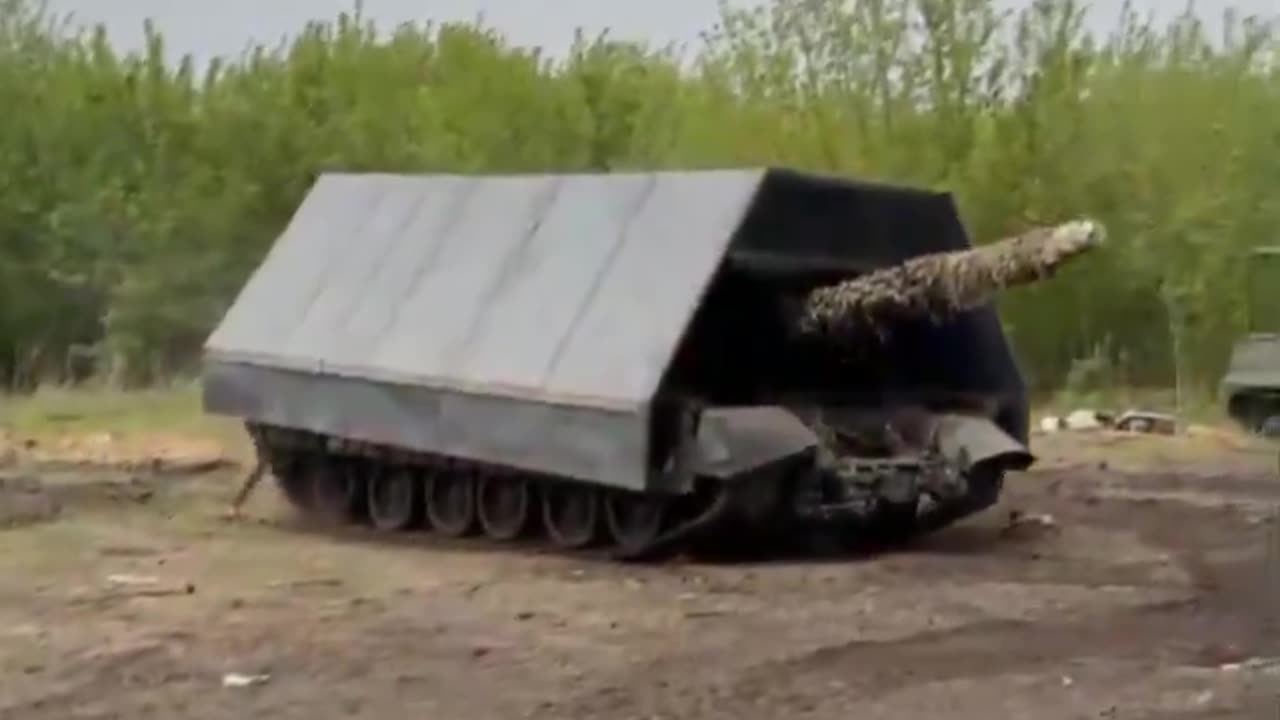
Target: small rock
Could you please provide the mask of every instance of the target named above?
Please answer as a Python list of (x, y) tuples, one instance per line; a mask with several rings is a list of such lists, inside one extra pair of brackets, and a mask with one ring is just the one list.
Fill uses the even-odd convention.
[(153, 585), (158, 583), (160, 579), (149, 576), (140, 576), (124, 574), (116, 574), (107, 576), (107, 582), (114, 584), (134, 586)]
[(270, 676), (265, 674), (255, 675), (246, 675), (235, 673), (228, 673), (222, 677), (222, 686), (225, 688), (240, 688), (263, 684), (269, 680)]
[(535, 613), (527, 611), (523, 611), (515, 614), (515, 619), (519, 621), (526, 621), (532, 619), (535, 615)]
[(1065, 425), (1067, 429), (1078, 431), (1096, 430), (1101, 429), (1104, 425), (1097, 411), (1081, 409), (1072, 412), (1065, 419)]

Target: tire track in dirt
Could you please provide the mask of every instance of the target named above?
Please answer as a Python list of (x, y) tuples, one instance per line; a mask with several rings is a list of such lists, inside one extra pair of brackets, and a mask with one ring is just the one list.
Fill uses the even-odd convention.
[(726, 675), (709, 666), (701, 673), (677, 670), (631, 681), (630, 687), (602, 687), (533, 717), (680, 716), (691, 708), (714, 709), (714, 716), (739, 717), (767, 709), (774, 718), (812, 711), (816, 699), (842, 697), (864, 702), (921, 684), (960, 679), (979, 679), (1013, 672), (1036, 673), (1080, 662), (1111, 660), (1148, 663), (1152, 666), (1214, 664), (1220, 659), (1205, 645), (1203, 629), (1191, 622), (1201, 610), (1200, 601), (1188, 600), (1151, 604), (1062, 623), (1001, 620), (968, 624), (959, 628), (924, 632), (898, 639), (883, 641), (854, 641), (826, 646), (794, 657), (764, 661)]
[(993, 528), (957, 527), (924, 541), (921, 548), (889, 556), (872, 575), (875, 585), (884, 588), (934, 580), (988, 582), (996, 579), (1030, 585), (1051, 583), (1089, 588), (1118, 584), (1149, 591), (1159, 590), (1163, 584), (1153, 580), (1151, 560), (1108, 565), (1106, 531), (1123, 532), (1159, 554), (1184, 580), (1163, 585), (1166, 590), (1181, 587), (1194, 594), (1185, 599), (1093, 613), (1070, 621), (991, 620), (889, 640), (838, 642), (796, 655), (734, 666), (732, 661), (692, 669), (679, 658), (658, 658), (618, 685), (598, 687), (531, 717), (681, 717), (777, 717), (808, 713), (844, 698), (849, 707), (921, 685), (1023, 673), (1051, 673), (1081, 662), (1117, 661), (1151, 667), (1215, 667), (1262, 652), (1256, 604), (1264, 529), (1250, 523), (1230, 505), (1219, 509), (1186, 503), (1096, 497), (1096, 487), (1184, 488), (1221, 496), (1223, 488), (1248, 501), (1275, 490), (1276, 482), (1243, 477), (1227, 483), (1182, 478), (1070, 478), (1071, 492), (1046, 492), (1043, 483), (1010, 494), (1011, 504), (1025, 503), (1066, 518), (1066, 526), (1100, 531), (1090, 544), (1098, 559), (1054, 557), (1071, 538), (1036, 542), (998, 542)]

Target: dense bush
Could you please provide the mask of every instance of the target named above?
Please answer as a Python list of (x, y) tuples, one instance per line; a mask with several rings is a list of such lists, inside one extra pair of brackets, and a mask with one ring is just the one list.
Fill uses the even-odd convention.
[(692, 64), (666, 52), (602, 38), (581, 38), (566, 57), (554, 59), (514, 46), (477, 25), (405, 26), (380, 35), (356, 16), (306, 27), (289, 45), (203, 68), (167, 62), (162, 37), (150, 31), (147, 52), (126, 56), (111, 47), (102, 31), (72, 34), (25, 0), (0, 1), (0, 377), (14, 386), (75, 372), (78, 366), (135, 382), (190, 369), (202, 339), (319, 172), (329, 169), (488, 171), (684, 167), (775, 163), (953, 189), (976, 239), (985, 240), (1035, 224), (1089, 214), (1108, 224), (1112, 247), (1045, 285), (1008, 294), (1001, 310), (1029, 374), (1041, 386), (1061, 383), (1079, 358), (1098, 357), (1111, 382), (1169, 385), (1176, 373), (1209, 389), (1223, 369), (1230, 342), (1246, 327), (1244, 273), (1250, 246), (1274, 241), (1280, 218), (1280, 53), (1268, 27), (1228, 16), (1225, 36), (1211, 38), (1193, 15), (1156, 28), (1130, 14), (1110, 37), (1094, 37), (1084, 30), (1081, 2), (1041, 0), (1020, 14), (1004, 16), (987, 0), (779, 0), (757, 12), (727, 11)]

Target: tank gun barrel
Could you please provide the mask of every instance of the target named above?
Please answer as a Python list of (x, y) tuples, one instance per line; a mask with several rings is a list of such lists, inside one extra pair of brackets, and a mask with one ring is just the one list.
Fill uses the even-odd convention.
[(843, 334), (856, 329), (875, 329), (889, 326), (893, 321), (921, 317), (939, 317), (981, 306), (1000, 290), (1033, 283), (1049, 277), (1064, 263), (1103, 244), (1105, 233), (1101, 225), (1091, 220), (1079, 220), (1054, 227), (1042, 227), (983, 246), (969, 249), (924, 255), (896, 265), (811, 291), (805, 299), (799, 321), (800, 330), (805, 333)]

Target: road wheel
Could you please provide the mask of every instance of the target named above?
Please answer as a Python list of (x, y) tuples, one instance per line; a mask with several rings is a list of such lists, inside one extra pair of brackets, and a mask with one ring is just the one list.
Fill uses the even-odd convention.
[(401, 531), (409, 529), (416, 525), (420, 519), (421, 499), (421, 484), (413, 472), (407, 468), (396, 468), (389, 471), (380, 472), (368, 479), (366, 492), (368, 513), (372, 524), (377, 529), (387, 531)]
[(454, 470), (436, 472), (426, 481), (425, 489), (426, 515), (433, 529), (437, 532), (448, 537), (464, 537), (474, 533), (478, 524), (474, 475), (466, 472)]
[(604, 504), (606, 524), (613, 542), (624, 555), (638, 555), (653, 545), (662, 535), (669, 515), (670, 503), (665, 498), (624, 491), (612, 491), (606, 494)]
[(532, 494), (532, 485), (526, 479), (495, 474), (486, 474), (478, 481), (477, 498), (479, 521), (485, 535), (494, 540), (511, 541), (523, 536), (532, 524), (534, 504)]
[(574, 550), (588, 547), (596, 543), (600, 536), (600, 492), (595, 488), (575, 484), (552, 482), (542, 487), (542, 517), (544, 527), (553, 544), (561, 549)]

